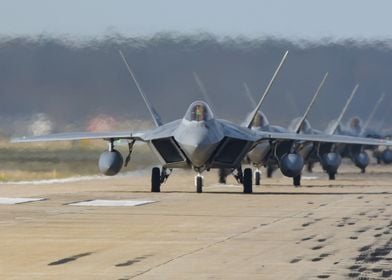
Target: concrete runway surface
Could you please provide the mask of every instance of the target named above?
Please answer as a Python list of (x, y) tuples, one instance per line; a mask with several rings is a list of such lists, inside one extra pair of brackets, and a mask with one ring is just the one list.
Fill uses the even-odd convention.
[[(149, 193), (149, 172), (105, 179), (94, 178), (87, 180), (45, 184), (0, 184), (0, 198), (43, 198), (47, 200), (11, 205), (0, 205), (0, 279), (224, 279), (392, 279), (392, 167), (370, 166), (367, 174), (358, 174), (355, 168), (346, 165), (336, 181), (328, 181), (325, 174), (318, 172), (307, 174), (301, 188), (292, 188), (290, 180), (279, 175), (272, 179), (263, 179), (264, 186), (254, 187), (255, 194), (244, 195), (240, 186), (235, 185), (233, 180), (226, 186), (217, 184), (216, 171), (206, 173), (206, 186), (203, 194), (197, 194), (193, 185), (194, 173), (175, 170), (160, 193)], [(103, 207), (95, 206), (72, 206), (68, 204), (92, 199), (111, 200), (144, 200), (157, 202), (138, 206)]]

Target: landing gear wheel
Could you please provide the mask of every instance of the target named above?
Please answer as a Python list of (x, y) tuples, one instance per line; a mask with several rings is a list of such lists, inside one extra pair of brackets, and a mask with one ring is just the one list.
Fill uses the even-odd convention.
[(221, 168), (218, 170), (219, 182), (219, 183), (224, 184), (226, 184), (226, 179), (227, 177), (225, 169)]
[(160, 192), (161, 180), (161, 173), (159, 168), (158, 167), (154, 167), (153, 169), (152, 167), (151, 184), (151, 192)]
[(273, 175), (274, 170), (272, 166), (273, 165), (268, 165), (267, 168), (267, 176), (268, 178), (272, 178), (272, 173)]
[(366, 168), (361, 168), (361, 172), (362, 174), (366, 173)]
[(255, 173), (255, 185), (260, 185), (261, 177), (261, 172), (258, 170), (256, 170)]
[(329, 173), (328, 172), (329, 178), (329, 180), (335, 180), (335, 177), (336, 173), (331, 173), (333, 172)]
[(245, 170), (244, 168), (243, 179), (243, 192), (249, 194), (253, 192), (252, 187), (252, 169), (250, 168), (246, 168)]
[(201, 176), (196, 176), (196, 181), (195, 179), (197, 193), (202, 193), (203, 183), (203, 177)]
[(298, 176), (293, 177), (293, 184), (296, 188), (297, 187), (301, 185), (301, 175), (296, 175)]
[(314, 163), (310, 162), (307, 164), (307, 170), (310, 174), (311, 172), (312, 174), (313, 170)]

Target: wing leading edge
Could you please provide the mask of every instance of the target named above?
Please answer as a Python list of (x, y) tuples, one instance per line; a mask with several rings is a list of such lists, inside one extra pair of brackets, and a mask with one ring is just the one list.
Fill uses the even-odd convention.
[(259, 132), (260, 138), (255, 142), (261, 142), (261, 141), (270, 139), (273, 140), (288, 140), (297, 141), (320, 142), (331, 143), (354, 144), (364, 145), (381, 146), (392, 146), (392, 140), (378, 139), (364, 138), (339, 135), (331, 135), (309, 134), (280, 133), (272, 132)]
[(129, 132), (123, 131), (121, 132), (76, 132), (62, 133), (52, 134), (40, 136), (20, 137), (11, 139), (11, 143), (23, 143), (36, 142), (57, 141), (67, 141), (95, 139), (112, 140), (126, 139), (144, 141), (142, 137), (143, 132)]

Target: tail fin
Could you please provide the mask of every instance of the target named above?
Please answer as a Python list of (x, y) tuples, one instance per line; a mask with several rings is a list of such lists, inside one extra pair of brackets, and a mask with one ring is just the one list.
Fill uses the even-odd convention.
[(327, 78), (328, 74), (328, 71), (324, 76), (316, 91), (316, 92), (306, 110), (304, 114), (298, 123), (297, 126), (294, 131), (298, 134), (300, 131), (301, 127), (303, 124), (310, 110), (319, 94)]
[(356, 93), (359, 87), (359, 83), (358, 85), (357, 83), (353, 90), (344, 107), (340, 115), (334, 124), (331, 128), (327, 133), (331, 135), (335, 134), (336, 131), (347, 109)]
[(243, 83), (245, 90), (245, 92), (252, 106), (252, 107), (256, 107), (257, 105), (257, 104), (248, 86), (246, 82)]
[(157, 127), (163, 125), (162, 119), (155, 109), (151, 104), (144, 93), (143, 93), (142, 89), (135, 76), (126, 59), (121, 50), (119, 50), (119, 53), (131, 77), (135, 84), (145, 103), (152, 117), (154, 122)]
[(208, 104), (209, 104), (210, 108), (212, 108), (212, 111), (216, 114), (215, 108), (216, 109), (209, 96), (205, 86), (204, 85), (204, 84), (197, 73), (194, 70), (193, 72), (193, 76), (198, 86), (201, 93), (202, 93), (203, 97)]
[(380, 97), (376, 104), (375, 105), (364, 125), (363, 130), (367, 129), (374, 116), (378, 109), (381, 104), (382, 103), (385, 96), (385, 92), (383, 92)]
[(288, 53), (288, 51), (286, 51), (280, 63), (274, 73), (273, 76), (265, 90), (257, 106), (252, 112), (250, 116), (251, 117), (246, 125), (247, 128), (251, 128), (253, 120), (255, 117), (260, 108), (272, 85), (285, 60), (286, 60)]

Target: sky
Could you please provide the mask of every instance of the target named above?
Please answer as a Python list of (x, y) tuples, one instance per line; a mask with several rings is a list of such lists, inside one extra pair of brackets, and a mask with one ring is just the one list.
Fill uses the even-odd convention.
[(158, 32), (167, 32), (190, 33), (207, 32), (220, 36), (244, 36), (253, 38), (267, 36), (273, 36), (290, 39), (298, 39), (317, 40), (325, 38), (341, 39), (352, 38), (356, 39), (377, 40), (388, 39), (392, 37), (392, 1), (388, 0), (255, 0), (197, 0), (191, 1), (181, 0), (50, 0), (0, 0), (0, 35), (5, 36), (35, 35), (48, 34), (53, 36), (90, 37), (104, 36), (116, 32), (130, 36), (151, 36)]

